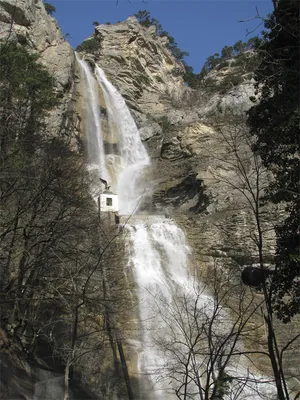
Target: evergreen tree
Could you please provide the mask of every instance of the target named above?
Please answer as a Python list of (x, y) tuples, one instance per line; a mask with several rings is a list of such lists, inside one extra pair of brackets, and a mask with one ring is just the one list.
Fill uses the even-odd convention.
[(184, 57), (189, 55), (189, 53), (185, 51), (182, 51), (178, 46), (178, 45), (173, 36), (169, 35), (169, 33), (165, 30), (164, 30), (162, 26), (158, 20), (154, 18), (151, 18), (149, 11), (145, 10), (141, 10), (134, 14), (134, 15), (138, 20), (141, 25), (145, 27), (155, 26), (156, 28), (156, 34), (161, 37), (165, 36), (169, 39), (168, 48), (176, 59), (179, 61), (183, 62), (184, 58)]
[(34, 148), (34, 144), (43, 125), (42, 119), (47, 113), (57, 102), (57, 97), (54, 90), (54, 79), (41, 64), (37, 63), (37, 55), (28, 53), (24, 48), (14, 43), (10, 43), (6, 45), (0, 45), (0, 83), (1, 87), (0, 104), (1, 113), (0, 118), (0, 124), (1, 128), (0, 135), (1, 162), (4, 162), (11, 146), (21, 145)]
[(240, 40), (234, 44), (233, 49), (236, 55), (237, 54), (238, 54), (242, 53), (244, 49), (245, 43), (244, 43)]
[(277, 227), (277, 245), (275, 263), (276, 267), (273, 282), (273, 302), (279, 318), (288, 322), (292, 316), (300, 312), (300, 288), (299, 281), (300, 273), (299, 230), (300, 222), (300, 202), (299, 195), (300, 191), (299, 178), (300, 165), (299, 160), (299, 110), (299, 28), (300, 24), (299, 13), (299, 4), (297, 0), (280, 0), (275, 10), (265, 24), (267, 31), (263, 32), (263, 39), (258, 47), (262, 60), (255, 72), (256, 88), (260, 96), (260, 103), (250, 108), (248, 122), (252, 133), (257, 139), (254, 149), (259, 152), (265, 164), (274, 174), (274, 182), (269, 188), (267, 197), (276, 203), (283, 202), (287, 204), (286, 211), (288, 215), (283, 224)]
[(223, 48), (221, 53), (222, 57), (222, 59), (225, 59), (233, 57), (233, 47), (229, 46), (224, 46), (224, 48)]
[(134, 15), (138, 20), (141, 25), (147, 27), (149, 27), (154, 24), (152, 23), (153, 19), (151, 18), (150, 20), (150, 15), (149, 11), (145, 10), (141, 10), (134, 14)]
[(52, 16), (54, 12), (55, 14), (56, 10), (56, 9), (52, 4), (45, 2), (44, 5), (45, 9), (47, 13), (48, 14)]

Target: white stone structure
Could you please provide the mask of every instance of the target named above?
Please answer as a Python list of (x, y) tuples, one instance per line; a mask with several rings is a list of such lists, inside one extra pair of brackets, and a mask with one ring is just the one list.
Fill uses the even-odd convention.
[(118, 212), (118, 196), (115, 194), (107, 190), (105, 190), (100, 196), (100, 211), (103, 212)]

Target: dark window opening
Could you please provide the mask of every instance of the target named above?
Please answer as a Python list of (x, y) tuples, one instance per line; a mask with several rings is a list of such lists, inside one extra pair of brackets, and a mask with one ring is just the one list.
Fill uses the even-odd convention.
[(106, 205), (108, 206), (112, 206), (112, 198), (106, 198)]

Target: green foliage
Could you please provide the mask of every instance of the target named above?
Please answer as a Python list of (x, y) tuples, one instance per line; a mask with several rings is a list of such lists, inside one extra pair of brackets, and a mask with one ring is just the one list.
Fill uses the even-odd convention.
[(184, 81), (187, 83), (189, 87), (193, 88), (197, 88), (198, 86), (198, 76), (193, 72), (193, 68), (190, 66), (186, 66), (186, 71), (183, 77)]
[(238, 54), (242, 54), (245, 49), (245, 47), (246, 43), (245, 43), (240, 40), (236, 42), (232, 48), (235, 53)]
[[(185, 80), (190, 87), (195, 89), (207, 85), (203, 82), (203, 78), (214, 68), (218, 70), (229, 66), (229, 60), (233, 60), (233, 66), (240, 66), (244, 68), (240, 72), (242, 74), (249, 71), (253, 71), (258, 62), (256, 54), (247, 52), (248, 51), (257, 47), (259, 42), (259, 38), (255, 37), (250, 39), (246, 42), (242, 42), (241, 39), (232, 46), (225, 46), (221, 51), (221, 55), (216, 53), (208, 57), (200, 73), (195, 75), (192, 68), (188, 66), (187, 72), (184, 77)], [(227, 84), (227, 89), (233, 86), (228, 84), (229, 80), (224, 83), (222, 83), (223, 90)], [(217, 91), (218, 84), (210, 85), (210, 86), (215, 88), (215, 91)], [(234, 86), (236, 79), (232, 76), (231, 77)], [(239, 74), (239, 70), (234, 73)]]
[(243, 77), (237, 74), (229, 74), (221, 81), (217, 88), (217, 90), (221, 92), (221, 93), (225, 93), (230, 89), (240, 84), (244, 81)]
[(15, 43), (9, 43), (8, 45), (4, 44), (0, 44), (0, 64), (1, 72), (0, 76), (1, 82), (1, 87), (2, 91), (6, 96), (1, 97), (1, 101), (6, 97), (10, 97), (15, 96), (22, 99), (29, 99), (31, 102), (31, 107), (39, 107), (46, 110), (52, 107), (55, 103), (55, 98), (53, 90), (55, 82), (53, 78), (42, 65), (37, 62), (39, 56), (36, 54), (31, 54), (24, 48)]
[(49, 110), (57, 104), (57, 98), (54, 87), (55, 82), (53, 78), (42, 65), (37, 62), (38, 56), (27, 52), (24, 48), (14, 43), (10, 43), (6, 45), (0, 45), (0, 82), (1, 90), (0, 105), (1, 113), (0, 120), (1, 130), (0, 134), (1, 156), (5, 157), (11, 145), (15, 143), (16, 138), (27, 146), (28, 149), (34, 147), (34, 143), (37, 138), (37, 133), (43, 128), (43, 119)]
[(210, 95), (217, 93), (224, 94), (233, 88), (243, 83), (245, 78), (238, 73), (234, 72), (226, 75), (223, 79), (219, 81), (211, 77), (207, 77), (199, 82), (197, 78), (198, 77), (194, 77), (194, 87), (202, 90), (206, 93)]
[(282, 320), (287, 321), (294, 315), (300, 312), (300, 287), (299, 282), (300, 272), (299, 251), (300, 202), (299, 195), (300, 191), (299, 176), (300, 165), (299, 160), (299, 125), (300, 121), (299, 92), (299, 83), (300, 79), (299, 68), (299, 28), (300, 24), (299, 11), (299, 4), (297, 0), (280, 0), (276, 9), (264, 25), (266, 29), (258, 49), (261, 57), (261, 61), (255, 72), (256, 87), (261, 96), (261, 101), (250, 109), (248, 121), (252, 134), (257, 137), (255, 148), (261, 156), (265, 165), (272, 171), (276, 181), (269, 187), (268, 198), (277, 204), (282, 201), (288, 204), (287, 210), (288, 216), (282, 225), (277, 227), (276, 273), (273, 280), (273, 300), (279, 316)]
[(94, 21), (93, 24), (93, 26), (97, 26), (101, 24), (97, 21)]
[(45, 9), (47, 13), (47, 14), (52, 16), (54, 12), (55, 14), (56, 10), (56, 9), (52, 4), (45, 2), (44, 5)]
[(221, 59), (225, 59), (232, 58), (233, 56), (233, 47), (229, 46), (226, 46), (222, 49), (221, 54)]
[(153, 25), (156, 27), (156, 34), (161, 37), (165, 36), (169, 39), (168, 48), (177, 60), (182, 62), (184, 59), (184, 57), (189, 55), (189, 53), (185, 51), (180, 50), (180, 49), (173, 36), (169, 35), (169, 33), (163, 29), (162, 25), (160, 23), (157, 19), (153, 18), (151, 18), (149, 11), (145, 10), (139, 10), (135, 15), (141, 25), (148, 28), (149, 27)]
[(216, 69), (217, 70), (218, 70), (229, 67), (230, 65), (231, 64), (227, 61), (224, 61), (222, 62), (215, 67)]
[(100, 49), (101, 41), (99, 38), (93, 36), (93, 37), (88, 39), (84, 41), (79, 45), (77, 46), (76, 51), (79, 51), (77, 52), (83, 51), (93, 53)]
[(219, 83), (214, 79), (210, 77), (207, 78), (201, 82), (201, 83), (200, 87), (198, 82), (197, 85), (197, 87), (199, 87), (209, 93), (213, 93), (218, 92), (219, 87)]
[(232, 46), (225, 46), (221, 51), (221, 56), (217, 53), (207, 58), (202, 70), (204, 76), (211, 70), (221, 63), (224, 63), (224, 61), (234, 58), (239, 58), (240, 56), (244, 56), (246, 51), (250, 50), (255, 48), (257, 43), (260, 40), (256, 37), (250, 38), (247, 42), (243, 42), (240, 40)]
[[(118, 277), (123, 275), (118, 269), (121, 243), (114, 241), (120, 233), (113, 229), (105, 229), (105, 216), (100, 218), (103, 225), (99, 225), (99, 217), (96, 206), (90, 195), (90, 176), (84, 168), (82, 157), (70, 150), (70, 143), (64, 138), (72, 136), (74, 127), (70, 120), (70, 126), (63, 126), (63, 131), (57, 130), (51, 138), (44, 132), (46, 115), (57, 103), (55, 81), (38, 61), (38, 56), (29, 53), (19, 45), (10, 42), (0, 46), (0, 197), (1, 201), (0, 214), (0, 299), (1, 303), (0, 314), (1, 331), (9, 335), (11, 347), (24, 350), (19, 354), (33, 360), (40, 343), (47, 355), (46, 364), (50, 358), (63, 367), (71, 365), (69, 376), (71, 381), (74, 368), (80, 373), (84, 382), (101, 358), (111, 359), (111, 350), (105, 348), (108, 334), (109, 318), (113, 312), (114, 324), (118, 310), (124, 316), (123, 303), (128, 308), (128, 301), (118, 293), (125, 288), (124, 281), (118, 283)], [(92, 350), (95, 361), (91, 361), (91, 352), (84, 357), (87, 348)], [(103, 381), (109, 375), (103, 367)], [(110, 289), (105, 280), (113, 283)], [(111, 336), (113, 347), (116, 340)], [(108, 291), (113, 300), (108, 299)], [(110, 269), (103, 272), (107, 265)], [(13, 331), (7, 328), (13, 325)], [(109, 308), (104, 306), (109, 303)]]
[[(212, 396), (216, 399), (222, 399), (230, 394), (231, 386), (232, 381), (234, 381), (234, 378), (233, 378), (224, 371), (224, 369), (221, 369), (221, 371), (218, 376), (215, 383), (214, 392), (214, 396)], [(221, 367), (221, 361), (218, 360), (218, 363)]]
[(141, 25), (145, 27), (149, 27), (152, 25), (154, 25), (153, 20), (155, 19), (151, 18), (150, 17), (150, 13), (146, 10), (140, 10), (135, 14), (134, 15), (138, 20)]
[(246, 52), (241, 54), (236, 57), (233, 63), (233, 66), (238, 67), (242, 67), (243, 72), (249, 71), (253, 72), (258, 65), (260, 61), (259, 54), (255, 54)]

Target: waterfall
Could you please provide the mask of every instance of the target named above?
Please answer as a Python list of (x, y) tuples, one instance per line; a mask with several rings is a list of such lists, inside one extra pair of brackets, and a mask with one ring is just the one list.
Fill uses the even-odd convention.
[[(135, 279), (138, 285), (139, 311), (142, 326), (141, 331), (142, 350), (139, 355), (138, 369), (142, 375), (149, 377), (156, 400), (174, 399), (173, 389), (171, 385), (166, 385), (164, 380), (160, 381), (164, 374), (168, 361), (156, 341), (160, 336), (164, 336), (168, 327), (162, 314), (165, 303), (171, 306), (173, 297), (180, 292), (191, 289), (192, 283), (188, 273), (187, 266), (190, 249), (186, 244), (183, 232), (171, 221), (165, 218), (153, 216), (146, 225), (141, 217), (141, 223), (134, 224), (136, 228), (128, 227), (130, 234), (130, 245), (133, 250), (132, 258), (128, 261), (134, 272)], [(145, 393), (141, 392), (140, 399), (145, 398)]]
[(83, 72), (83, 81), (85, 85), (83, 92), (84, 109), (86, 117), (85, 129), (87, 142), (88, 164), (90, 170), (96, 170), (98, 173), (98, 177), (101, 177), (109, 181), (105, 160), (105, 156), (102, 133), (100, 116), (98, 102), (98, 92), (96, 82), (87, 62), (79, 58), (77, 53), (75, 51), (76, 58)]
[[(190, 355), (184, 346), (187, 339), (184, 324), (191, 332), (201, 320), (208, 324), (215, 309), (215, 299), (206, 292), (202, 284), (194, 278), (189, 268), (191, 251), (187, 245), (183, 231), (171, 220), (163, 217), (137, 214), (126, 228), (129, 232), (128, 241), (129, 267), (135, 277), (140, 325), (138, 371), (147, 388), (141, 388), (138, 400), (176, 400), (174, 389), (182, 377), (180, 372), (170, 375), (170, 371), (177, 366), (175, 358), (179, 355), (184, 359)], [(147, 189), (143, 174), (150, 160), (140, 138), (139, 132), (132, 116), (122, 96), (109, 81), (100, 67), (95, 66), (95, 76), (102, 90), (105, 102), (109, 129), (105, 136), (106, 143), (115, 143), (117, 150), (104, 152), (105, 145), (101, 130), (97, 91), (95, 85), (95, 80), (87, 63), (77, 58), (84, 72), (85, 91), (84, 96), (86, 107), (86, 129), (88, 140), (89, 161), (112, 183), (114, 191), (119, 195), (120, 214), (126, 215), (135, 213)], [(187, 360), (187, 366), (193, 369), (196, 375), (202, 370), (205, 377), (207, 348), (202, 354), (200, 350), (197, 356)], [(253, 382), (236, 389), (239, 393), (239, 399), (261, 399), (261, 384), (259, 391)], [(215, 333), (216, 337), (223, 331), (230, 330), (230, 318), (224, 310), (219, 308)], [(250, 372), (237, 361), (225, 368), (233, 377), (248, 377)], [(203, 399), (197, 391), (197, 383), (192, 379), (185, 384), (192, 396), (183, 398)], [(270, 399), (272, 391), (267, 388), (262, 391), (267, 394), (266, 398)], [(169, 337), (174, 341), (172, 352), (168, 346)], [(231, 397), (225, 396), (226, 400)]]
[[(142, 344), (139, 356), (139, 372), (150, 379), (155, 400), (176, 400), (174, 389), (183, 382), (184, 366), (188, 369), (189, 381), (186, 385), (187, 391), (190, 395), (186, 398), (181, 391), (181, 399), (190, 398), (201, 400), (203, 397), (199, 393), (199, 387), (196, 382), (197, 375), (202, 375), (202, 380), (207, 378), (206, 366), (213, 360), (209, 355), (213, 347), (230, 335), (232, 324), (228, 314), (206, 291), (201, 282), (196, 280), (192, 273), (188, 268), (191, 251), (186, 243), (184, 233), (174, 222), (165, 218), (153, 217), (145, 223), (142, 216), (140, 223), (135, 223), (134, 228), (127, 226), (130, 233), (130, 247), (133, 251), (129, 264), (133, 270), (138, 289), (140, 320), (142, 321), (141, 338)], [(238, 397), (224, 395), (224, 399), (228, 400), (233, 398), (259, 400), (263, 398), (270, 400), (274, 394), (274, 389), (265, 377), (255, 375), (248, 370), (246, 359), (240, 356), (232, 358), (226, 369), (227, 375), (237, 377), (230, 389), (235, 396), (239, 393)], [(194, 359), (189, 359), (192, 343), (197, 341), (197, 334), (199, 336)], [(207, 331), (211, 328), (215, 339), (209, 343)], [(236, 352), (243, 351), (242, 345), (235, 347)], [(148, 398), (142, 390), (139, 399)], [(230, 349), (230, 340), (224, 349)], [(214, 318), (214, 325), (210, 328), (210, 322)]]
[(106, 77), (104, 72), (100, 67), (96, 65), (95, 70), (96, 77), (102, 89), (107, 109), (109, 128), (109, 134), (117, 138), (117, 145), (119, 152), (119, 162), (116, 162), (116, 156), (111, 154), (109, 158), (114, 170), (114, 174), (117, 175), (117, 186), (116, 191), (119, 195), (120, 213), (129, 215), (137, 211), (137, 209), (146, 193), (146, 187), (143, 181), (143, 170), (150, 162), (148, 155), (141, 141), (138, 129), (134, 120), (122, 96)]

